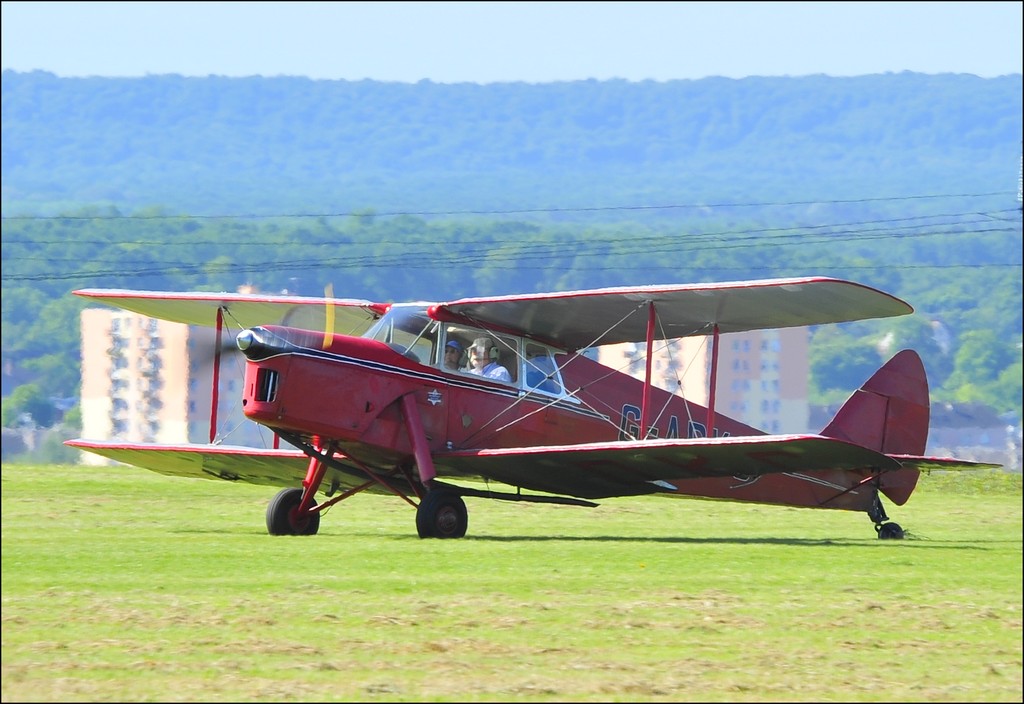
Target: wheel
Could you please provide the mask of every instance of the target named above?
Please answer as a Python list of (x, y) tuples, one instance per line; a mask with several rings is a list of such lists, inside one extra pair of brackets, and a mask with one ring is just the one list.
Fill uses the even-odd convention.
[(878, 529), (878, 539), (893, 539), (898, 540), (904, 538), (904, 531), (899, 524), (891, 522), (881, 525)]
[[(296, 488), (282, 489), (268, 504), (266, 516), (267, 531), (272, 535), (314, 535), (319, 531), (320, 513), (312, 513), (302, 517), (296, 515), (304, 490)], [(316, 502), (312, 501), (311, 507), (316, 506)]]
[(468, 525), (468, 513), (464, 502), (459, 495), (449, 491), (436, 490), (428, 492), (421, 502), (417, 510), (416, 520), (417, 530), (420, 538), (460, 538), (465, 535)]

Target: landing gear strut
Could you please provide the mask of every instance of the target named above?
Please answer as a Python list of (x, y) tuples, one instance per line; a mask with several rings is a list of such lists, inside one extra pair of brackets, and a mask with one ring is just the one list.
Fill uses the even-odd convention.
[(899, 540), (905, 537), (904, 531), (900, 525), (894, 522), (885, 522), (889, 520), (880, 499), (876, 494), (872, 507), (868, 511), (869, 518), (873, 521), (875, 529), (879, 539), (892, 539)]

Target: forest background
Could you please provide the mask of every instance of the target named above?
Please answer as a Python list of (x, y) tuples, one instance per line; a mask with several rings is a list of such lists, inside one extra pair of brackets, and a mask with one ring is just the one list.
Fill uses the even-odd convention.
[(48, 72), (2, 72), (2, 330), (3, 426), (74, 421), (80, 378), (79, 287), (228, 291), (250, 284), (260, 291), (348, 297), (392, 301), (658, 283), (681, 283), (817, 275), (851, 279), (895, 294), (915, 306), (914, 316), (813, 329), (811, 346), (812, 404), (841, 401), (896, 350), (912, 346), (926, 361), (934, 402), (983, 402), (1019, 426), (1022, 392), (1021, 74), (986, 79), (964, 74), (891, 73), (847, 78), (827, 77), (465, 84), (224, 77), (60, 78)]

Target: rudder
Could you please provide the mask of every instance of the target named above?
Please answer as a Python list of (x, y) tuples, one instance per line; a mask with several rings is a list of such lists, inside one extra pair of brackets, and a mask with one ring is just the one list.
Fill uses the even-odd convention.
[[(825, 436), (844, 440), (891, 455), (923, 455), (926, 447), (930, 420), (929, 390), (925, 368), (918, 354), (910, 349), (900, 351), (881, 367), (848, 399), (821, 433)], [(883, 475), (879, 489), (899, 506), (906, 502), (916, 485), (919, 474), (917, 470), (905, 469)]]

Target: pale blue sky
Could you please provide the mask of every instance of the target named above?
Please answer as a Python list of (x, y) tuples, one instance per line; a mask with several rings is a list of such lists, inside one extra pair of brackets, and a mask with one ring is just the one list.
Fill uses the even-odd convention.
[(141, 76), (149, 74), (248, 76), (302, 75), (317, 79), (494, 83), (509, 81), (543, 82), (589, 79), (665, 80), (747, 76), (860, 75), (890, 72), (968, 73), (986, 77), (1022, 73), (1022, 2), (32, 2), (3, 0), (2, 7), (2, 67), (20, 71), (45, 70), (61, 76)]

